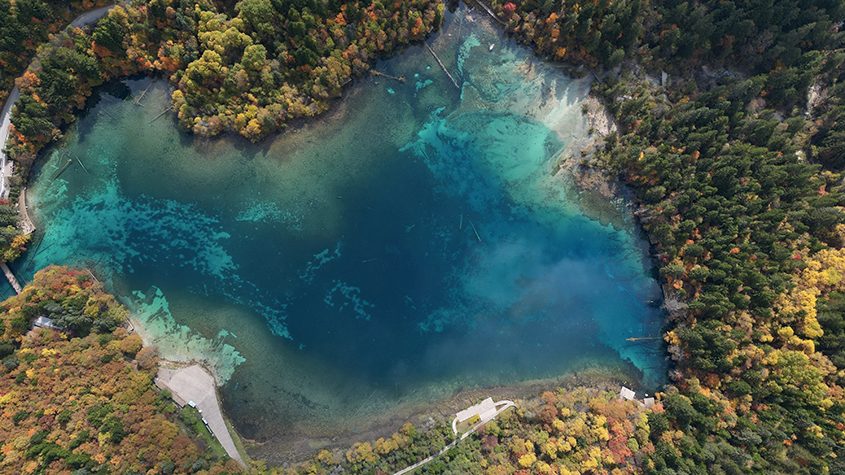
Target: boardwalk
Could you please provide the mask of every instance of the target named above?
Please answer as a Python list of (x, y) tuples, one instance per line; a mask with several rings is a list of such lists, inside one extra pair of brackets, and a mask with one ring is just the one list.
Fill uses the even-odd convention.
[(204, 369), (196, 364), (188, 367), (175, 370), (163, 368), (159, 368), (156, 384), (161, 388), (167, 389), (172, 393), (174, 401), (182, 405), (192, 400), (202, 412), (202, 416), (207, 420), (209, 427), (230, 457), (246, 467), (245, 463), (237, 450), (228, 428), (225, 424), (217, 397), (214, 378)]

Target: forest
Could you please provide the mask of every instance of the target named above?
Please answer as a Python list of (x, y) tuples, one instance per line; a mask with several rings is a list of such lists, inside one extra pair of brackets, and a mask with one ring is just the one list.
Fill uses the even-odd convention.
[[(175, 406), (166, 395), (154, 389), (152, 378), (156, 372), (158, 359), (155, 347), (144, 347), (138, 335), (128, 333), (124, 325), (128, 312), (86, 272), (53, 266), (39, 272), (22, 294), (7, 300), (0, 305), (0, 320), (3, 324), (3, 334), (0, 340), (0, 472), (23, 474), (129, 474), (240, 473), (242, 468), (236, 462), (220, 460), (197, 440), (177, 416)], [(28, 333), (33, 316), (49, 316), (61, 330), (38, 329)]]
[[(158, 0), (115, 7), (91, 29), (69, 28), (48, 35), (50, 41), (39, 46), (36, 59), (18, 82), (21, 96), (11, 120), (15, 131), (7, 147), (10, 157), (17, 163), (20, 176), (24, 179), (42, 147), (61, 137), (63, 129), (75, 120), (75, 113), (84, 107), (92, 89), (108, 80), (140, 73), (168, 78), (175, 87), (171, 104), (183, 129), (202, 136), (214, 136), (224, 132), (236, 133), (255, 142), (283, 129), (290, 121), (314, 116), (327, 110), (332, 99), (339, 97), (343, 86), (366, 72), (376, 59), (388, 56), (413, 41), (420, 41), (441, 25), (445, 6), (436, 0), (404, 0), (383, 5), (379, 0), (348, 2), (308, 0), (290, 1), (253, 0), (214, 3), (209, 0)], [(12, 27), (19, 35), (26, 31), (25, 21)], [(19, 62), (24, 61), (26, 51), (21, 53)]]
[[(836, 0), (724, 0), (491, 1), (489, 5), (507, 31), (549, 61), (581, 66), (596, 77), (593, 90), (615, 117), (620, 129), (577, 158), (584, 169), (599, 170), (636, 190), (636, 213), (652, 241), (668, 314), (664, 348), (673, 365), (659, 405), (647, 411), (591, 388), (555, 390), (521, 402), (521, 409), (489, 425), (480, 437), (471, 437), (419, 473), (645, 473), (650, 474), (845, 473), (845, 219), (842, 174), (845, 170), (844, 3)], [(59, 28), (62, 19), (38, 15), (46, 9), (6, 0), (2, 28), (45, 42), (17, 43), (0, 60), (21, 69), (37, 50), (37, 60), (24, 75), (9, 150), (21, 170), (27, 170), (45, 145), (59, 138), (92, 89), (106, 80), (139, 73), (167, 76), (174, 86), (173, 107), (183, 130), (202, 135), (236, 133), (256, 141), (283, 129), (288, 122), (325, 112), (349, 79), (366, 72), (371, 62), (434, 31), (443, 19), (444, 5), (435, 1), (365, 2), (245, 0), (237, 4), (151, 0), (116, 9), (89, 31)], [(6, 305), (4, 344), (4, 383), (32, 387), (31, 379), (52, 366), (42, 351), (58, 344), (70, 360), (75, 352), (102, 351), (116, 363), (130, 355), (118, 348), (128, 337), (112, 327), (121, 312), (105, 303), (88, 306), (94, 290), (65, 307), (52, 289)], [(440, 449), (451, 439), (444, 420), (425, 428), (405, 427), (391, 438), (359, 443), (348, 451), (323, 451), (301, 466), (270, 470), (274, 473), (389, 473)], [(3, 463), (28, 463), (32, 471), (61, 462), (49, 450), (88, 454), (92, 470), (96, 450), (88, 444), (69, 448), (79, 433), (50, 435), (45, 440), (3, 437)], [(49, 312), (87, 336), (68, 339), (45, 331), (37, 346), (23, 336), (24, 322), (37, 312)], [(4, 403), (4, 428), (36, 423), (33, 410)], [(48, 429), (28, 429), (29, 438)], [(104, 448), (114, 432), (106, 427)]]
[(63, 28), (73, 18), (82, 12), (111, 2), (101, 0), (95, 1), (86, 0), (78, 1), (23, 0), (14, 2), (8, 1), (0, 2), (0, 102), (4, 102), (14, 84), (14, 80), (21, 76), (35, 55), (38, 48), (49, 40), (50, 36)]
[(842, 172), (843, 33), (839, 32), (845, 12), (842, 2), (655, 2), (620, 2), (565, 6), (555, 2), (498, 5), (513, 34), (547, 57), (582, 62), (600, 72), (593, 88), (618, 120), (619, 132), (605, 138), (592, 159), (586, 152), (581, 166), (603, 169), (637, 190), (637, 214), (652, 242), (660, 267), (669, 318), (665, 338), (674, 366), (669, 377), (681, 396), (649, 421), (678, 432), (678, 438), (655, 440), (655, 449), (643, 467), (645, 473), (843, 473), (843, 374), (842, 258), (845, 254)]

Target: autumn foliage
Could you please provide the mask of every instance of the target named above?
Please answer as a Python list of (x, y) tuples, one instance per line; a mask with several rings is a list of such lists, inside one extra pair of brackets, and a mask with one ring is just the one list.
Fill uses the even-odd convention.
[[(617, 475), (641, 473), (643, 460), (654, 451), (649, 424), (649, 414), (663, 411), (659, 403), (652, 409), (646, 409), (636, 402), (620, 400), (616, 392), (582, 388), (546, 391), (541, 396), (515, 400), (519, 408), (507, 410), (449, 451), (420, 469), (426, 473), (529, 474), (612, 474)], [(442, 419), (422, 431), (408, 423), (391, 437), (356, 444), (347, 452), (323, 450), (310, 461), (296, 467), (273, 470), (278, 475), (297, 475), (339, 473), (343, 471), (354, 473), (392, 473), (408, 466), (430, 454), (436, 453), (453, 438), (449, 420)]]
[(59, 474), (224, 473), (240, 472), (237, 464), (228, 466), (207, 457), (205, 452), (176, 421), (172, 403), (157, 393), (152, 383), (156, 360), (144, 371), (136, 370), (130, 358), (145, 351), (154, 355), (154, 348), (141, 348), (141, 340), (121, 327), (93, 325), (90, 333), (38, 329), (26, 334), (20, 326), (21, 317), (28, 326), (29, 309), (43, 309), (48, 301), (60, 306), (77, 308), (97, 319), (124, 317), (126, 312), (85, 273), (61, 267), (51, 267), (37, 274), (32, 286), (26, 288), (23, 294), (4, 302), (1, 316), (5, 326), (4, 338), (0, 343), (3, 358), (0, 367), (0, 473), (21, 474)]
[(10, 156), (25, 170), (30, 167), (41, 148), (61, 136), (62, 127), (75, 120), (74, 111), (83, 108), (92, 88), (107, 80), (135, 74), (164, 75), (178, 88), (171, 101), (183, 129), (205, 137), (231, 131), (256, 142), (284, 128), (289, 121), (326, 112), (330, 102), (353, 77), (366, 74), (374, 61), (414, 41), (419, 41), (442, 24), (444, 5), (434, 0), (413, 1), (405, 0), (384, 4), (378, 1), (335, 3), (310, 2), (278, 12), (269, 0), (247, 0), (238, 3), (237, 12), (232, 16), (217, 9), (211, 2), (195, 1), (186, 6), (176, 0), (154, 0), (148, 3), (117, 6), (90, 31), (77, 28), (53, 35), (51, 43), (40, 50), (39, 59), (19, 82), (22, 97), (13, 116), (14, 132), (10, 146)]

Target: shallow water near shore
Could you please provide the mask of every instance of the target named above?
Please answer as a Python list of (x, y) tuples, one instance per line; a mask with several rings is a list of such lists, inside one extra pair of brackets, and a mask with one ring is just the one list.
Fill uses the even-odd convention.
[(658, 336), (661, 322), (659, 286), (651, 276), (646, 244), (623, 209), (610, 221), (627, 223), (615, 229), (581, 213), (568, 175), (555, 173), (560, 156), (578, 151), (588, 133), (580, 105), (589, 90), (589, 80), (568, 78), (505, 38), (481, 14), (460, 8), (429, 43), (462, 86), (457, 90), (425, 48), (413, 47), (377, 68), (407, 81), (371, 77), (355, 85), (327, 117), (255, 146), (238, 139), (203, 140), (179, 133), (171, 116), (153, 119), (170, 104), (167, 84), (154, 82), (140, 107), (120, 97), (146, 89), (149, 80), (131, 81), (100, 97), (65, 142), (42, 160), (29, 191), (29, 206), (45, 236), (15, 268), (26, 280), (47, 264), (90, 265), (131, 308), (146, 340), (159, 346), (165, 358), (179, 360), (203, 359), (219, 379), (225, 410), (241, 434), (261, 442), (294, 435), (325, 436), (355, 430), (380, 417), (448, 397), (460, 390), (559, 376), (581, 365), (631, 365), (642, 371), (646, 385), (663, 380), (662, 355), (625, 338)]

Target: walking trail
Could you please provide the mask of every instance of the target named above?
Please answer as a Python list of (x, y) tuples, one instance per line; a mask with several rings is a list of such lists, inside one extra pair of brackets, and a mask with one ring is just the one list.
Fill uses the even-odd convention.
[[(412, 471), (432, 461), (442, 455), (455, 446), (461, 441), (477, 431), (482, 426), (486, 424), (507, 409), (512, 407), (516, 407), (515, 403), (506, 400), (495, 403), (495, 405), (504, 404), (504, 406), (485, 415), (480, 422), (474, 425), (473, 427), (449, 444), (436, 454), (432, 455), (413, 465), (395, 473), (392, 475), (403, 475)], [(457, 431), (453, 421), (453, 430), (457, 436)]]

